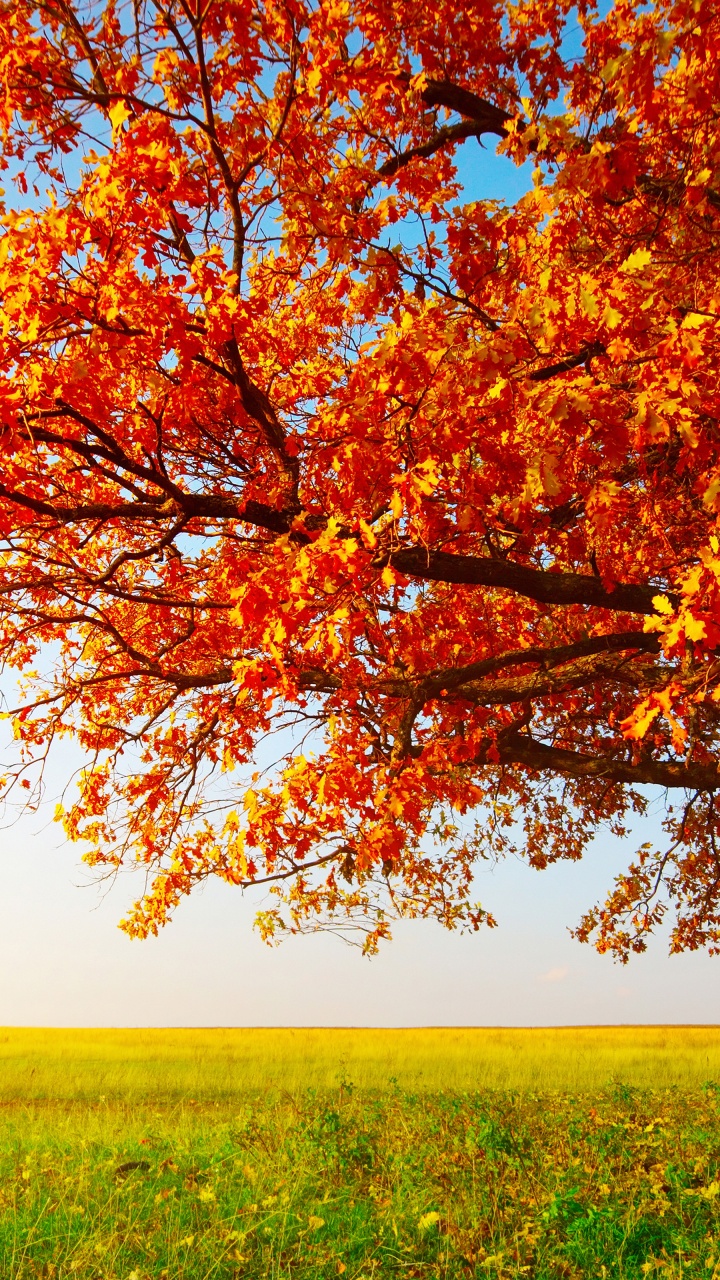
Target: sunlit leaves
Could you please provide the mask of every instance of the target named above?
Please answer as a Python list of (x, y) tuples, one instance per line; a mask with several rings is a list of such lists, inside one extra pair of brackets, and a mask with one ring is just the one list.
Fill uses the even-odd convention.
[[(494, 922), (471, 897), (474, 862), (518, 848), (537, 866), (582, 853), (600, 821), (620, 833), (646, 782), (704, 797), (703, 817), (683, 824), (666, 880), (682, 914), (673, 946), (720, 940), (714, 873), (718, 674), (718, 321), (717, 18), (685, 4), (581, 9), (582, 57), (563, 55), (569, 6), (554, 0), (509, 7), (487, 1), (432, 10), (360, 0), (295, 8), (218, 3), (204, 10), (36, 9), (31, 0), (15, 0), (2, 33), (4, 152), (13, 193), (1, 213), (0, 655), (23, 680), (11, 717), (19, 753), (5, 784), (36, 797), (37, 766), (51, 743), (72, 735), (88, 758), (62, 820), (97, 868), (139, 864), (153, 882), (124, 925), (133, 934), (157, 930), (192, 886), (211, 874), (240, 885), (266, 883), (274, 896), (258, 923), (268, 939), (324, 921), (364, 929), (368, 950), (387, 934), (391, 914), (433, 915), (451, 928)], [(514, 204), (465, 197), (455, 162), (483, 163), (476, 139), (535, 169), (529, 191)], [(602, 944), (624, 954), (663, 913), (649, 906), (635, 935), (620, 922), (654, 881), (632, 875), (601, 924)]]

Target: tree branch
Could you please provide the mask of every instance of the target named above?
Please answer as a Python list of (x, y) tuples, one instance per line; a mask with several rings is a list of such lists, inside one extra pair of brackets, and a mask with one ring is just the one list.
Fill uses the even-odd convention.
[[(378, 567), (388, 564), (405, 576), (460, 585), (494, 587), (510, 590), (541, 603), (566, 605), (577, 604), (639, 614), (650, 615), (654, 613), (653, 598), (664, 588), (643, 584), (618, 583), (611, 591), (605, 587), (600, 578), (590, 575), (534, 569), (505, 560), (436, 551), (410, 547), (391, 552), (375, 562)], [(665, 591), (670, 601), (676, 598)]]
[(159, 521), (176, 518), (179, 513), (189, 519), (233, 519), (256, 526), (281, 535), (291, 532), (292, 518), (288, 513), (252, 499), (243, 501), (224, 495), (182, 493), (171, 499), (147, 497), (144, 502), (105, 502), (64, 506), (0, 486), (0, 497), (37, 514), (50, 517), (59, 525), (78, 523), (88, 520), (104, 520), (117, 519)]
[(576, 354), (565, 357), (553, 364), (532, 371), (528, 376), (530, 381), (541, 382), (552, 378), (560, 374), (571, 370), (585, 363), (594, 357), (604, 354), (605, 348), (601, 342), (594, 342), (586, 345)]
[(660, 648), (659, 636), (637, 630), (590, 637), (563, 646), (543, 647), (535, 646), (512, 651), (457, 668), (448, 668), (434, 673), (422, 682), (430, 695), (443, 689), (451, 690), (482, 678), (506, 667), (538, 663), (544, 668), (552, 667), (587, 655), (631, 650), (656, 653)]
[[(458, 692), (461, 697), (471, 697), (474, 691), (482, 691), (481, 679), (504, 668), (537, 664), (554, 679), (561, 665), (593, 655), (613, 655), (630, 652), (657, 653), (660, 648), (659, 637), (655, 634), (633, 631), (590, 637), (564, 646), (536, 647), (515, 650), (460, 667), (437, 670), (425, 675), (409, 676), (403, 679), (374, 680), (368, 675), (363, 685), (386, 697), (408, 698), (421, 704), (442, 695)], [(343, 688), (343, 682), (337, 674), (321, 668), (308, 668), (301, 672), (298, 681), (299, 688), (321, 692), (332, 692)], [(540, 688), (518, 694), (512, 701), (540, 693)], [(519, 679), (530, 681), (538, 678), (539, 673)], [(500, 681), (485, 689), (501, 689)], [(669, 679), (669, 672), (662, 670), (662, 680)], [(513, 684), (514, 691), (521, 689), (518, 681)], [(569, 669), (566, 665), (560, 669), (567, 673)], [(610, 665), (610, 675), (616, 669)], [(501, 697), (490, 701), (504, 701)]]
[(492, 681), (472, 681), (458, 687), (454, 692), (462, 698), (481, 706), (504, 705), (526, 701), (533, 698), (563, 694), (572, 689), (578, 689), (599, 679), (614, 679), (622, 683), (645, 689), (668, 682), (668, 672), (655, 665), (632, 663), (616, 654), (607, 653), (585, 656), (570, 663), (518, 677)]
[(486, 132), (496, 133), (499, 137), (505, 136), (507, 122), (511, 119), (510, 114), (468, 89), (454, 84), (446, 79), (438, 80), (427, 80), (421, 92), (422, 99), (429, 107), (442, 106), (472, 120)]
[[(578, 778), (594, 777), (612, 782), (634, 785), (656, 785), (665, 788), (677, 788), (710, 791), (720, 788), (720, 772), (717, 764), (707, 764), (644, 760), (635, 764), (607, 758), (587, 755), (567, 749), (552, 747), (519, 733), (515, 733), (496, 743), (500, 762), (507, 764), (521, 764), (539, 772), (550, 772)], [(486, 752), (475, 760), (477, 764), (488, 763)]]
[(429, 106), (443, 106), (465, 117), (464, 122), (441, 127), (427, 141), (390, 158), (377, 170), (380, 176), (389, 178), (416, 158), (427, 158), (448, 144), (471, 136), (480, 137), (488, 132), (503, 138), (506, 134), (506, 124), (511, 118), (510, 114), (471, 91), (444, 80), (432, 80), (427, 82), (420, 95), (423, 101)]
[(390, 158), (377, 171), (379, 175), (385, 178), (391, 177), (402, 168), (406, 166), (415, 158), (427, 158), (434, 154), (448, 144), (474, 136), (479, 137), (482, 131), (477, 125), (471, 122), (462, 122), (448, 126), (443, 126), (427, 141)]

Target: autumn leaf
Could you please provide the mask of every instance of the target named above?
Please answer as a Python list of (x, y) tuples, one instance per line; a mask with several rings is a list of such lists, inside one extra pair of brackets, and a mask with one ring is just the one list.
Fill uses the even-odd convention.
[(119, 99), (115, 103), (108, 111), (108, 117), (112, 126), (113, 138), (121, 132), (123, 123), (131, 116), (131, 111), (123, 100)]
[(646, 248), (638, 248), (623, 261), (620, 267), (620, 271), (633, 274), (641, 271), (652, 261), (652, 255), (650, 250)]
[(439, 1223), (441, 1219), (441, 1215), (435, 1211), (430, 1211), (421, 1216), (418, 1220), (418, 1229), (421, 1234), (425, 1234)]
[[(672, 948), (720, 947), (720, 887), (717, 882), (720, 650), (718, 216), (720, 9), (698, 3), (570, 9), (556, 0), (468, 8), (450, 0), (425, 8), (400, 0), (389, 16), (374, 0), (258, 7), (247, 23), (228, 0), (140, 25), (137, 40), (105, 0), (63, 5), (63, 20), (37, 0), (14, 0), (11, 22), (0, 24), (2, 166), (8, 193), (0, 210), (0, 635), (9, 742), (0, 791), (9, 808), (39, 804), (46, 760), (72, 746), (84, 759), (55, 816), (101, 878), (136, 866), (148, 888), (122, 922), (129, 935), (153, 935), (209, 876), (261, 893), (258, 929), (267, 942), (317, 926), (362, 931), (370, 954), (388, 937), (393, 918), (423, 916), (468, 931), (496, 923), (470, 895), (477, 862), (520, 851), (534, 867), (580, 857), (598, 829), (625, 830), (628, 811), (657, 798), (668, 838), (652, 878), (632, 869), (582, 934), (624, 960), (669, 909)], [(462, 187), (467, 155), (479, 142), (516, 166), (522, 195), (487, 198)], [(579, 19), (578, 57), (558, 57)]]

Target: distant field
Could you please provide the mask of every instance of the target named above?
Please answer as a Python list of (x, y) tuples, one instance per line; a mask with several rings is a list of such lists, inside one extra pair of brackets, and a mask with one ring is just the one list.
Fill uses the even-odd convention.
[(720, 1031), (709, 1028), (584, 1028), (568, 1031), (1, 1031), (0, 1039), (0, 1280), (389, 1280), (481, 1280), (720, 1280)]
[(278, 1029), (63, 1030), (0, 1028), (0, 1099), (30, 1099), (164, 1098), (229, 1099), (249, 1090), (335, 1088), (344, 1080), (364, 1089), (384, 1089), (395, 1081), (402, 1089), (426, 1092), (496, 1089), (588, 1092), (621, 1082), (642, 1088), (674, 1085), (685, 1088), (720, 1079), (720, 1027), (583, 1027), (564, 1029), (414, 1029), (408, 1030)]

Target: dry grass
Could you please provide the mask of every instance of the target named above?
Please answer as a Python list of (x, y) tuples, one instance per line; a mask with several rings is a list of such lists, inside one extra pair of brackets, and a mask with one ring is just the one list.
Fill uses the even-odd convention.
[(580, 1027), (557, 1029), (477, 1029), (473, 1028), (375, 1029), (74, 1029), (0, 1028), (0, 1099), (168, 1098), (229, 1099), (257, 1091), (335, 1088), (345, 1080), (360, 1089), (383, 1090), (393, 1081), (403, 1090), (421, 1092), (495, 1090), (588, 1093), (620, 1082), (640, 1089), (674, 1086), (687, 1090), (720, 1078), (720, 1027)]

